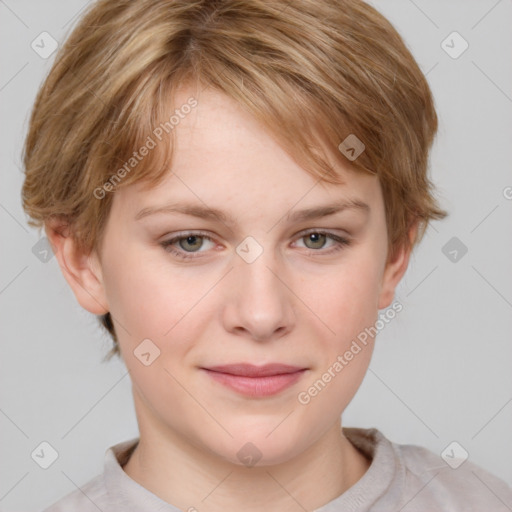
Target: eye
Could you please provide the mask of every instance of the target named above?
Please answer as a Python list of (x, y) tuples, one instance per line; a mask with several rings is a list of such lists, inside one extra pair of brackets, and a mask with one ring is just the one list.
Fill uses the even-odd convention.
[(346, 246), (350, 245), (350, 240), (330, 232), (319, 230), (312, 230), (307, 233), (303, 233), (299, 240), (303, 240), (306, 248), (312, 250), (312, 252), (318, 252), (325, 248), (326, 241), (331, 240), (331, 250), (323, 251), (322, 254), (330, 254), (339, 250), (340, 250)]
[[(194, 258), (193, 253), (201, 253), (206, 251), (200, 251), (203, 245), (205, 240), (207, 240), (214, 245), (212, 238), (203, 233), (184, 233), (183, 235), (177, 236), (165, 241), (160, 244), (165, 250), (170, 252), (179, 258)], [(174, 248), (175, 244), (178, 244), (178, 249)], [(192, 253), (189, 255), (186, 253)]]
[[(207, 234), (203, 232), (186, 232), (160, 243), (160, 245), (168, 252), (180, 259), (191, 259), (200, 257), (202, 253), (208, 252), (208, 248), (201, 251), (206, 240), (211, 244), (210, 249), (215, 245), (213, 239)], [(316, 229), (313, 229), (306, 233), (302, 233), (298, 240), (305, 240), (305, 247), (311, 255), (329, 255), (342, 249), (350, 244), (350, 240), (330, 232)], [(329, 250), (323, 250), (326, 244), (329, 240), (332, 242)]]

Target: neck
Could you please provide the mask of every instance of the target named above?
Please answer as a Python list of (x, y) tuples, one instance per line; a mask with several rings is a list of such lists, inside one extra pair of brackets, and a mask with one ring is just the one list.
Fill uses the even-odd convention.
[(123, 470), (134, 480), (161, 499), (183, 510), (200, 510), (206, 512), (245, 510), (249, 512), (264, 510), (268, 512), (281, 511), (313, 510), (335, 499), (358, 481), (368, 469), (370, 463), (343, 435), (341, 425), (337, 422), (317, 442), (295, 458), (278, 465), (246, 467), (230, 463), (173, 435), (157, 436), (163, 432), (156, 430), (148, 432), (141, 428), (140, 441)]

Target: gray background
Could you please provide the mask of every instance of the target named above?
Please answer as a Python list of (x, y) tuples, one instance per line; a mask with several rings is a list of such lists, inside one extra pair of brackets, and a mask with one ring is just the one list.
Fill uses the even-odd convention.
[[(344, 425), (379, 428), (394, 442), (422, 445), (439, 454), (455, 439), (469, 454), (469, 459), (512, 484), (512, 268), (512, 143), (512, 58), (512, 0), (373, 0), (373, 4), (392, 21), (404, 37), (428, 77), (434, 93), (440, 119), (440, 131), (432, 156), (432, 175), (443, 207), (451, 213), (445, 221), (434, 223), (413, 256), (409, 269), (395, 296), (405, 307), (379, 335), (371, 366), (359, 392), (344, 414)], [(129, 378), (122, 362), (100, 363), (111, 344), (91, 314), (81, 310), (61, 274), (54, 256), (45, 264), (32, 252), (41, 235), (27, 226), (19, 199), (23, 179), (20, 154), (29, 114), (39, 84), (50, 68), (52, 57), (43, 60), (31, 47), (31, 42), (44, 30), (61, 42), (87, 3), (82, 0), (54, 1), (0, 0), (1, 74), (0, 78), (1, 126), (1, 157), (0, 219), (2, 234), (0, 275), (1, 348), (0, 427), (1, 431), (0, 508), (13, 511), (37, 511), (101, 473), (106, 448), (138, 434)], [(42, 469), (30, 456), (43, 440), (48, 442), (58, 451), (58, 459), (47, 469)], [(469, 48), (456, 59), (448, 55), (440, 44), (455, 30), (469, 43)], [(450, 254), (452, 237), (458, 238), (457, 261)], [(459, 40), (448, 40), (453, 52), (461, 48)], [(461, 258), (461, 244), (468, 248)]]

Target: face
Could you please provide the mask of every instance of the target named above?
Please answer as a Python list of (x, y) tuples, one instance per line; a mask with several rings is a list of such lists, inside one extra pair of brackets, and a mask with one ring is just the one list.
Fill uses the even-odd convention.
[[(349, 361), (344, 356), (360, 333), (377, 322), (378, 309), (390, 305), (395, 287), (405, 269), (402, 261), (386, 265), (387, 238), (382, 191), (376, 177), (338, 168), (346, 183), (339, 186), (320, 182), (302, 169), (255, 120), (242, 111), (232, 100), (211, 90), (196, 96), (199, 104), (177, 125), (173, 167), (162, 183), (147, 191), (140, 183), (116, 190), (95, 272), (99, 284), (96, 292), (112, 314), (123, 358), (130, 372), (141, 434), (144, 429), (157, 429), (175, 439), (240, 465), (240, 449), (249, 441), (259, 450), (264, 463), (273, 464), (288, 460), (314, 444), (334, 425), (362, 382), (373, 350), (371, 337)], [(264, 367), (268, 376), (255, 376), (254, 367)], [(185, 104), (191, 94), (183, 92), (176, 102)], [(287, 367), (265, 367), (274, 363)]]

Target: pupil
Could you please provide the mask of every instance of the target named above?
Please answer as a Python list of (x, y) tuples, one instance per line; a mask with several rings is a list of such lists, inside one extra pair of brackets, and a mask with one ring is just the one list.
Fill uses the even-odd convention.
[[(307, 236), (309, 236), (310, 240), (313, 244), (317, 244), (320, 242), (324, 242), (323, 241), (322, 237), (324, 237), (326, 236), (319, 233), (311, 233)], [(314, 248), (318, 248), (318, 245), (315, 245)], [(320, 243), (320, 245), (324, 245), (321, 243)]]
[[(199, 248), (201, 244), (197, 242), (200, 237), (193, 235), (194, 236), (189, 236), (185, 239), (184, 240), (186, 241), (186, 245), (190, 245), (189, 248), (196, 249), (198, 249)], [(194, 246), (195, 244), (195, 248)]]

